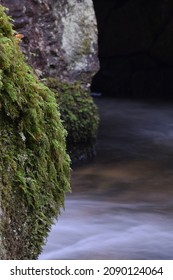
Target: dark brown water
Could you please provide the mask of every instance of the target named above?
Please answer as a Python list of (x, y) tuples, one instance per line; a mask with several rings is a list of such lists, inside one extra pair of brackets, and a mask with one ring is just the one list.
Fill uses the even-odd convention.
[(153, 104), (137, 102), (118, 101), (114, 99), (101, 99), (97, 101), (101, 117), (101, 122), (97, 147), (97, 156), (91, 163), (75, 168), (72, 172), (72, 185), (73, 193), (68, 195), (66, 201), (66, 209), (52, 229), (40, 259), (165, 259), (173, 259), (173, 104)]

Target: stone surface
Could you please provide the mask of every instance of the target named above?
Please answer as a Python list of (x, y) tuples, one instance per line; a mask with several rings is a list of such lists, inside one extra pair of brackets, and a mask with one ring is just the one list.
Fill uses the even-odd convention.
[[(149, 1), (141, 0), (123, 0), (125, 1), (113, 0), (106, 1), (102, 0), (93, 0), (95, 10), (98, 24), (98, 36), (99, 48), (100, 70), (95, 76), (91, 87), (93, 91), (99, 91), (112, 93), (116, 96), (141, 96), (141, 93), (148, 96), (156, 97), (162, 95), (172, 96), (173, 82), (171, 78), (173, 70), (173, 4), (172, 0), (153, 0)], [(139, 93), (137, 88), (142, 88), (144, 83), (146, 88)]]
[[(116, 96), (138, 96), (137, 90), (139, 83), (135, 86), (134, 82), (139, 76), (141, 81), (146, 80), (145, 85), (147, 94), (152, 91), (152, 96), (162, 95), (163, 91), (170, 94), (173, 82), (169, 79), (164, 78), (167, 72), (171, 76), (173, 65), (173, 4), (172, 0), (153, 0), (149, 1), (141, 0), (61, 0), (1, 0), (0, 2), (9, 7), (9, 12), (15, 19), (14, 23), (19, 33), (25, 34), (21, 45), (28, 58), (30, 63), (36, 70), (38, 76), (56, 76), (67, 81), (81, 80), (90, 81), (91, 77), (98, 69), (97, 52), (97, 30), (94, 12), (95, 11), (98, 27), (98, 37), (100, 69), (93, 79), (91, 90), (96, 92), (100, 91), (113, 94)], [(158, 80), (155, 77), (157, 72), (161, 73), (162, 78)], [(152, 88), (150, 80), (153, 75)]]
[[(79, 74), (82, 72), (87, 72), (85, 73), (92, 72), (97, 70), (97, 60), (96, 56), (97, 46), (97, 31), (94, 11), (93, 6), (91, 0), (86, 0), (82, 1), (76, 0), (68, 0), (68, 11), (64, 17), (60, 14), (59, 15), (62, 20), (63, 29), (62, 36), (62, 48), (64, 51), (64, 57), (67, 64), (67, 70), (70, 76), (75, 76), (76, 73)], [(60, 10), (57, 7), (56, 11)]]
[(62, 79), (71, 80), (75, 80), (81, 78), (81, 75), (88, 76), (88, 80), (98, 68), (97, 51), (97, 34), (96, 21), (93, 7), (92, 0), (16, 0), (1, 0), (0, 3), (1, 3), (9, 8), (9, 13), (14, 19), (15, 29), (24, 35), (21, 45), (24, 52), (27, 56), (31, 65), (35, 68), (38, 75), (41, 76), (57, 76)]

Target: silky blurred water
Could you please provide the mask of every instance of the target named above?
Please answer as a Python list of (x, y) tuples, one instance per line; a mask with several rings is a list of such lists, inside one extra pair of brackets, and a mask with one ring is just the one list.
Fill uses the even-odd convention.
[(91, 162), (74, 168), (72, 172), (72, 193), (67, 195), (65, 212), (59, 217), (59, 221), (53, 226), (43, 251), (39, 258), (44, 259), (160, 259), (173, 259), (173, 104), (165, 104), (157, 103), (118, 101), (114, 99), (101, 99), (96, 101), (99, 107), (101, 118), (97, 147), (97, 157)]

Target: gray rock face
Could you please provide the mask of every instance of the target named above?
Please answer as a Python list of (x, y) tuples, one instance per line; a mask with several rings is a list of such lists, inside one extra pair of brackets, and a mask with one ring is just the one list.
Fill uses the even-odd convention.
[(27, 56), (31, 65), (35, 68), (38, 75), (41, 76), (57, 76), (62, 79), (71, 80), (79, 79), (82, 75), (90, 77), (98, 69), (97, 50), (97, 31), (95, 15), (92, 0), (25, 0), (2, 0), (1, 3), (9, 8), (9, 14), (13, 17), (16, 30), (24, 35), (21, 45), (24, 52)]
[(9, 7), (9, 13), (13, 16), (17, 30), (25, 36), (21, 45), (28, 58), (31, 65), (35, 68), (37, 73), (41, 76), (57, 76), (61, 79), (73, 81), (77, 79), (88, 81), (98, 68), (97, 53), (97, 30), (94, 12), (95, 9), (98, 27), (98, 36), (100, 69), (94, 77), (91, 87), (92, 91), (110, 93), (121, 97), (126, 96), (135, 97), (156, 97), (164, 95), (172, 96), (173, 88), (173, 80), (172, 82), (173, 71), (173, 0), (167, 0), (150, 1), (142, 0), (35, 0), (1, 0), (1, 3)]
[(64, 58), (66, 62), (67, 66), (67, 71), (69, 75), (75, 78), (76, 73), (78, 75), (83, 72), (87, 73), (91, 73), (97, 70), (97, 30), (95, 16), (93, 6), (91, 0), (86, 0), (82, 1), (76, 0), (68, 0), (66, 6), (68, 10), (63, 11), (64, 15), (62, 18), (62, 13), (59, 13), (60, 10), (59, 5), (59, 0), (56, 4), (55, 10), (59, 17), (62, 25), (63, 30), (62, 35), (62, 43), (61, 47), (64, 52)]
[(167, 0), (150, 1), (142, 0), (111, 0), (107, 1), (101, 0), (93, 0), (98, 23), (99, 39), (99, 54), (101, 69), (94, 79), (92, 86), (93, 90), (113, 93), (117, 96), (139, 96), (156, 97), (163, 94), (170, 96), (171, 92), (173, 93), (173, 81), (172, 83), (173, 72), (173, 0)]

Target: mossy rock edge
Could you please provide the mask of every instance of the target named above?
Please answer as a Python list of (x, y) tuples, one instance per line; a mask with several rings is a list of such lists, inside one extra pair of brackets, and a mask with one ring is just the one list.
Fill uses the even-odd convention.
[(88, 91), (83, 88), (80, 82), (70, 83), (58, 80), (57, 78), (48, 77), (45, 82), (50, 89), (55, 92), (57, 101), (58, 105), (59, 104), (61, 116), (64, 126), (68, 132), (67, 139), (67, 148), (73, 164), (78, 164), (87, 160), (91, 158), (95, 155), (95, 147), (99, 122), (99, 118), (97, 106), (95, 104), (92, 97), (89, 95)]
[(53, 92), (44, 85), (38, 81), (30, 67), (26, 63), (18, 45), (20, 40), (19, 36), (15, 36), (10, 19), (6, 14), (4, 9), (0, 4), (0, 155), (0, 191), (1, 195), (0, 208), (1, 221), (0, 234), (1, 249), (0, 254), (1, 259), (36, 259), (40, 253), (51, 226), (64, 204), (65, 193), (70, 190), (69, 182), (70, 172), (70, 162), (69, 157), (66, 152), (66, 132), (62, 124), (55, 97)]

